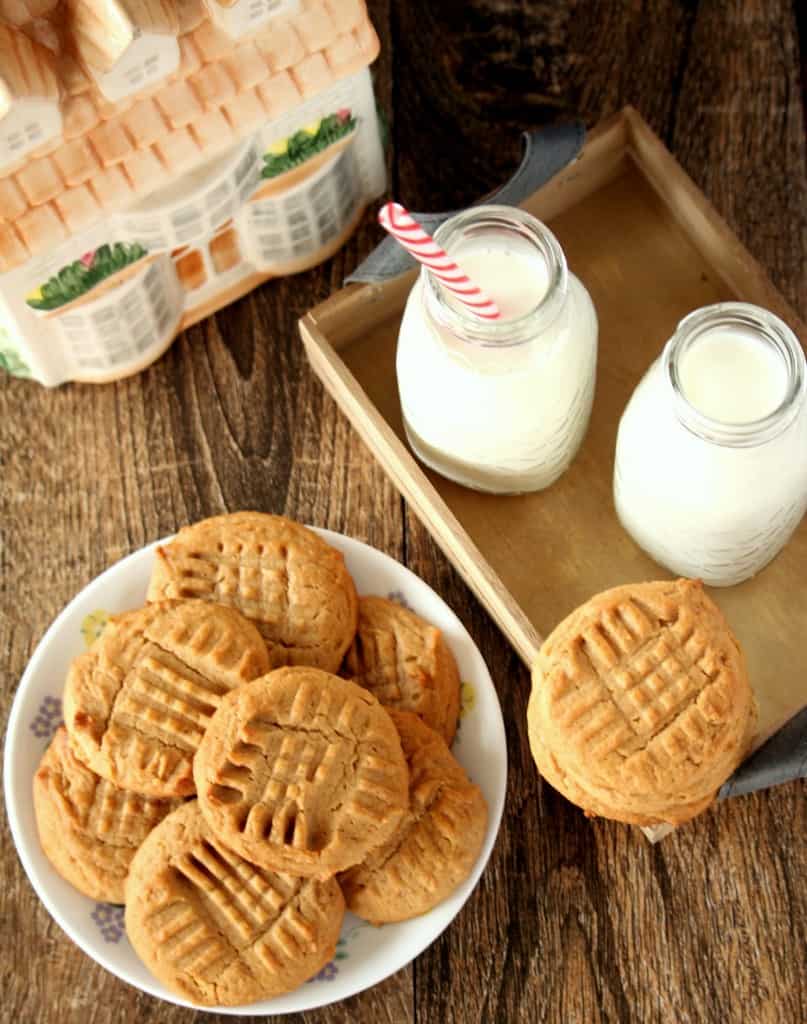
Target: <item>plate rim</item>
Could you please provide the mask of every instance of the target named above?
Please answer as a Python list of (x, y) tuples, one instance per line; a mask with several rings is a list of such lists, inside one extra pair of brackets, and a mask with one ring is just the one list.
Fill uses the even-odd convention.
[(269, 999), (232, 1007), (204, 1007), (187, 1002), (162, 985), (167, 995), (144, 987), (120, 972), (113, 959), (88, 947), (71, 928), (69, 921), (39, 883), (39, 870), (29, 856), (22, 822), (17, 812), (15, 789), (19, 788), (19, 771), (13, 761), (27, 689), (76, 603), (94, 590), (101, 589), (109, 576), (127, 573), (127, 563), (141, 559), (148, 553), (173, 539), (174, 533), (145, 544), (109, 565), (77, 591), (59, 611), (41, 637), (19, 678), (6, 725), (3, 751), (4, 799), (9, 828), (17, 855), (33, 891), (52, 919), (65, 935), (82, 953), (122, 982), (158, 1000), (199, 1011), (237, 1016), (266, 1015), (308, 1012), (352, 997), (380, 983), (407, 966), (445, 932), (473, 894), (487, 866), (498, 838), (505, 804), (509, 768), (505, 726), (500, 700), (485, 660), (475, 641), (456, 613), (437, 591), (409, 568), (387, 553), (355, 537), (325, 528), (307, 526), (339, 550), (342, 543), (391, 563), (395, 571), (425, 588), (445, 609), (467, 639), (482, 671), (482, 676), (475, 684), (489, 687), (495, 710), (493, 725), (498, 733), (495, 744), (501, 760), (502, 783), (497, 789), (495, 802), (488, 805), (489, 820), (484, 842), (471, 873), (465, 881), (467, 892), (442, 926), (423, 943), (413, 942), (414, 953), (408, 953), (390, 969), (383, 966), (367, 983), (360, 982), (352, 991), (330, 998), (316, 999), (305, 1006), (286, 1009), (265, 1008), (274, 1000)]

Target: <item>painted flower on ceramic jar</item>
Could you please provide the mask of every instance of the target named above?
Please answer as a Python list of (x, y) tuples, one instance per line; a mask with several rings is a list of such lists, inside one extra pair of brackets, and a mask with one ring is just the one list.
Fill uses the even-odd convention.
[(101, 245), (94, 250), (86, 252), (77, 259), (61, 267), (59, 271), (26, 295), (26, 302), (31, 309), (46, 312), (61, 308), (91, 291), (97, 285), (147, 256), (147, 250), (139, 243), (115, 242)]
[(335, 143), (351, 134), (356, 126), (356, 119), (349, 108), (343, 107), (333, 113), (304, 125), (287, 138), (277, 141), (268, 147), (263, 157), (262, 179), (274, 178), (298, 166), (327, 149)]

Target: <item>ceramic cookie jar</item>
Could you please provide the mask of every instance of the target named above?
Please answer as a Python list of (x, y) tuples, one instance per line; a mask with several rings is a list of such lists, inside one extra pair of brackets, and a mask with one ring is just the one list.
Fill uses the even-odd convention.
[(364, 209), (385, 187), (382, 147), (368, 67), (380, 48), (363, 0), (91, 0), (73, 0), (69, 7), (54, 0), (0, 0), (0, 368), (52, 386), (66, 380), (107, 381), (134, 373), (157, 358), (181, 329), (241, 296), (266, 278), (301, 271), (327, 258), (348, 239)]

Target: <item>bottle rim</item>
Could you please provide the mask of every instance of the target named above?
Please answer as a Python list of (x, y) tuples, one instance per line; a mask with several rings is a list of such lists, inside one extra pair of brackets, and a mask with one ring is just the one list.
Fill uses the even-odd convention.
[[(754, 447), (774, 439), (790, 425), (804, 402), (807, 385), (807, 362), (804, 351), (795, 334), (778, 316), (758, 306), (741, 302), (722, 302), (698, 309), (682, 319), (665, 347), (662, 357), (665, 375), (672, 389), (676, 415), (685, 428), (701, 439), (727, 447)], [(787, 379), (784, 396), (778, 406), (764, 417), (744, 422), (730, 423), (708, 416), (695, 407), (685, 396), (680, 371), (682, 358), (694, 343), (713, 330), (727, 327), (738, 327), (757, 336), (773, 348), (779, 356), (785, 368)]]
[(521, 316), (504, 321), (484, 320), (456, 301), (449, 301), (450, 294), (427, 267), (421, 266), (424, 302), (427, 313), (460, 340), (483, 347), (505, 348), (524, 344), (532, 340), (555, 320), (565, 303), (568, 290), (568, 270), (564, 253), (554, 234), (539, 220), (520, 208), (496, 204), (488, 204), (473, 207), (454, 216), (440, 225), (434, 236), (436, 242), (450, 254), (466, 239), (487, 234), (500, 237), (511, 234), (527, 241), (544, 260), (548, 275), (548, 286), (536, 305)]

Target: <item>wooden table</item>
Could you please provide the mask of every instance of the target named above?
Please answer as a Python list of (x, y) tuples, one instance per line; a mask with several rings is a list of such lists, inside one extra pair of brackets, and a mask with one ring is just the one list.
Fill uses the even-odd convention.
[[(346, 532), (384, 550), (411, 567), (452, 604), (480, 646), (497, 685), (508, 729), (510, 779), (504, 821), (489, 867), (468, 904), (446, 933), (410, 967), (345, 1003), (289, 1019), (290, 1024), (461, 1024), (528, 1021), (591, 1024), (602, 1021), (799, 1024), (807, 1020), (807, 816), (803, 783), (729, 802), (653, 848), (638, 831), (606, 822), (589, 822), (536, 776), (524, 727), (528, 674), (314, 378), (305, 361), (295, 322), (307, 308), (325, 298), (380, 238), (369, 212), (358, 234), (336, 259), (300, 277), (272, 283), (185, 334), (153, 368), (115, 386), (68, 386), (52, 391), (18, 380), (0, 379), (0, 562), (0, 642), (4, 714), (23, 668), (47, 625), (73, 595), (108, 564), (181, 524), (220, 511), (255, 507)], [(390, 168), (393, 193), (417, 209), (458, 207), (500, 183), (518, 161), (518, 129), (579, 113), (590, 125), (629, 102), (637, 106), (803, 315), (807, 315), (807, 155), (799, 45), (807, 45), (807, 11), (802, 0), (646, 0), (568, 0), (564, 2), (375, 0), (370, 5), (384, 48), (375, 70), (379, 102), (391, 120)], [(177, 1024), (228, 1019), (161, 1004), (116, 980), (73, 947), (36, 899), (3, 828), (0, 906), (2, 1020), (30, 1024), (115, 1024), (132, 1021)]]

